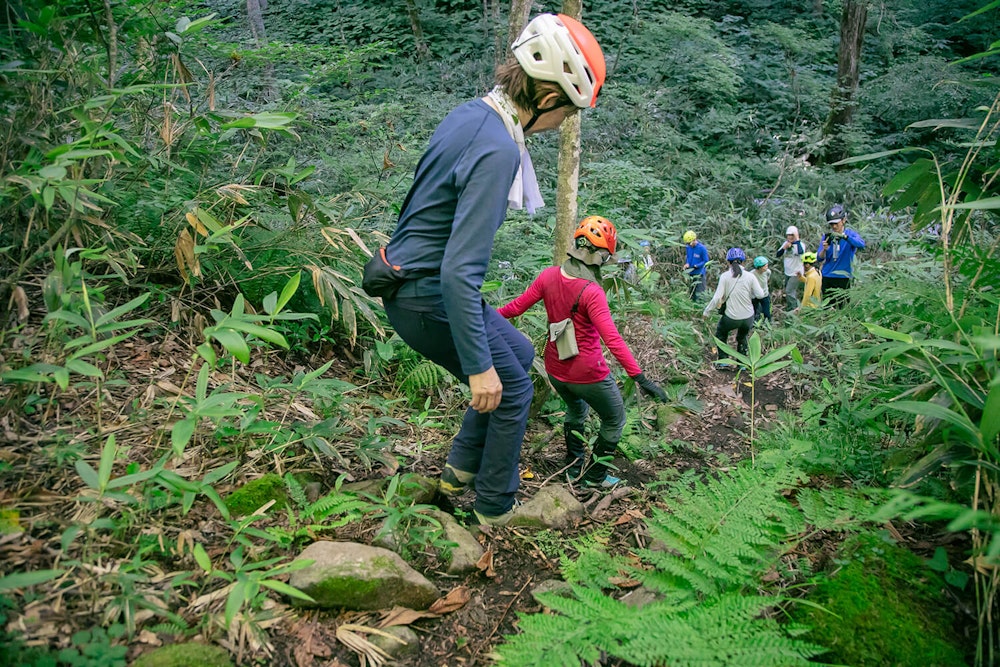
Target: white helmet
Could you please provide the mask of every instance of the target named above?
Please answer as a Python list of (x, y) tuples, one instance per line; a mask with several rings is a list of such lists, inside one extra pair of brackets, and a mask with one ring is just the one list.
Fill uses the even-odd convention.
[(523, 70), (532, 78), (557, 83), (567, 94), (575, 106), (582, 108), (596, 106), (597, 95), (605, 79), (606, 67), (603, 54), (596, 40), (587, 28), (578, 21), (566, 15), (545, 13), (537, 16), (529, 22), (511, 48)]

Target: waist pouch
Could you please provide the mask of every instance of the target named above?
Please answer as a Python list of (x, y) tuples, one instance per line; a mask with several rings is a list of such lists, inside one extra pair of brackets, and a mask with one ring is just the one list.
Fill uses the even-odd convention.
[(575, 330), (575, 326), (571, 318), (567, 318), (563, 320), (549, 324), (549, 341), (554, 343), (557, 351), (559, 360), (564, 360), (577, 356), (579, 353)]
[(378, 252), (366, 263), (363, 270), (362, 287), (366, 294), (372, 297), (392, 298), (403, 284), (408, 280), (433, 275), (436, 271), (404, 269), (400, 266), (390, 264), (387, 259), (385, 247), (380, 247)]

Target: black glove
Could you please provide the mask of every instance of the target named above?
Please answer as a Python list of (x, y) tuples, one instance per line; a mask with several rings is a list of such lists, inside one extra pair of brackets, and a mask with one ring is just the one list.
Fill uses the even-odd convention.
[(641, 373), (634, 377), (635, 383), (639, 386), (643, 393), (656, 399), (662, 402), (667, 402), (668, 398), (666, 392), (656, 383), (645, 377), (643, 373)]

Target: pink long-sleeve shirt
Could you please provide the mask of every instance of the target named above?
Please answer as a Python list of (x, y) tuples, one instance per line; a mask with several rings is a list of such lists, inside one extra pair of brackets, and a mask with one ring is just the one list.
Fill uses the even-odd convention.
[(565, 276), (557, 265), (543, 271), (524, 293), (500, 308), (497, 312), (508, 319), (522, 314), (538, 301), (543, 299), (549, 323), (561, 321), (571, 316), (571, 308), (579, 295), (577, 311), (572, 316), (575, 328), (579, 354), (570, 359), (560, 360), (555, 345), (551, 340), (547, 342), (544, 355), (546, 371), (555, 378), (565, 383), (584, 384), (599, 382), (611, 373), (601, 349), (601, 339), (631, 378), (641, 374), (641, 369), (620, 334), (611, 316), (605, 292), (597, 283)]

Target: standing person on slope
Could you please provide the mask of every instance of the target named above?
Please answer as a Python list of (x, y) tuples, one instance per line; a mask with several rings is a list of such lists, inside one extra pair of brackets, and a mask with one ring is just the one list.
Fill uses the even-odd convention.
[[(711, 300), (703, 311), (703, 316), (708, 317), (713, 309), (720, 308), (721, 316), (716, 328), (715, 337), (725, 343), (728, 342), (729, 332), (736, 331), (736, 348), (739, 354), (748, 354), (748, 338), (754, 323), (754, 311), (752, 300), (766, 297), (767, 293), (753, 272), (744, 270), (742, 264), (747, 258), (742, 248), (735, 247), (728, 250), (726, 258), (730, 265), (730, 270), (720, 275), (717, 288)], [(718, 351), (718, 360), (721, 361), (729, 357), (720, 347)]]
[(508, 207), (533, 210), (543, 204), (523, 137), (554, 128), (582, 108), (593, 107), (606, 73), (604, 56), (594, 36), (579, 22), (565, 15), (542, 14), (531, 20), (511, 47), (514, 58), (497, 68), (495, 88), (486, 96), (460, 105), (440, 123), (419, 163), (396, 228), (385, 251), (386, 264), (420, 277), (405, 280), (394, 294), (383, 300), (391, 326), (411, 347), (470, 385), (472, 399), (441, 475), (440, 491), (455, 496), (471, 484), (476, 490), (474, 513), (480, 524), (506, 524), (514, 505), (519, 484), (518, 465), (533, 389), (528, 373), (535, 353), (530, 342), (483, 300), (480, 290), (490, 258), (493, 240)]
[(857, 250), (865, 248), (866, 244), (857, 231), (845, 227), (848, 215), (847, 209), (842, 204), (835, 204), (826, 211), (826, 219), (830, 230), (824, 234), (816, 253), (817, 260), (822, 263), (822, 294), (824, 302), (830, 307), (843, 309), (850, 303), (849, 291), (853, 274), (853, 260)]
[(791, 312), (798, 308), (799, 304), (800, 285), (799, 276), (803, 271), (802, 255), (806, 252), (805, 247), (799, 237), (799, 229), (793, 225), (786, 228), (786, 238), (777, 251), (776, 255), (783, 258), (783, 270), (785, 278), (784, 286), (786, 311)]
[[(622, 481), (608, 473), (607, 462), (614, 454), (625, 423), (625, 411), (622, 396), (605, 360), (601, 346), (602, 340), (629, 375), (643, 392), (665, 402), (667, 395), (660, 386), (645, 377), (612, 319), (605, 293), (600, 283), (600, 269), (613, 255), (617, 246), (617, 230), (610, 221), (600, 216), (588, 216), (581, 221), (574, 233), (574, 246), (561, 266), (550, 267), (542, 272), (524, 293), (497, 310), (505, 319), (518, 316), (542, 299), (550, 326), (572, 320), (578, 354), (565, 356), (551, 334), (545, 348), (545, 367), (550, 381), (567, 405), (564, 423), (566, 447), (567, 478), (572, 482), (579, 478), (584, 485), (609, 488)], [(586, 454), (583, 435), (587, 416), (591, 406), (601, 419), (598, 436), (593, 448), (593, 463), (583, 472)]]
[(683, 233), (682, 239), (686, 246), (686, 260), (683, 268), (688, 274), (690, 281), (690, 297), (696, 303), (707, 289), (706, 274), (706, 265), (710, 259), (709, 253), (705, 245), (698, 240), (696, 233), (692, 230), (688, 230)]

